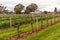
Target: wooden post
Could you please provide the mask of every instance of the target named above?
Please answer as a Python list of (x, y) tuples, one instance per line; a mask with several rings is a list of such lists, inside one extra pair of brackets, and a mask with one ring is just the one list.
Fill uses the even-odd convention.
[(42, 14), (42, 12), (40, 17), (41, 21), (41, 28), (43, 25)]
[(38, 18), (36, 16), (36, 22), (37, 32), (38, 30)]
[[(57, 23), (57, 16), (56, 16), (56, 23)], [(56, 14), (57, 15), (57, 14)]]
[(10, 16), (10, 27), (12, 27), (12, 21), (11, 23), (12, 20)]
[(59, 15), (59, 23), (60, 21), (60, 13)]
[(54, 13), (54, 20), (55, 22), (53, 23), (56, 23), (56, 17)]
[[(56, 16), (57, 13), (57, 9), (56, 6), (54, 10)], [(56, 23), (57, 21), (57, 17), (55, 17), (56, 19)]]
[(47, 26), (48, 28), (48, 18), (47, 11), (44, 11), (44, 15), (45, 13), (46, 15)]
[(32, 31), (33, 33), (33, 13), (31, 19), (32, 20), (31, 23)]
[(18, 35), (16, 40), (18, 40), (20, 37), (19, 32), (20, 34), (19, 28), (19, 24), (17, 24), (16, 27), (17, 27), (17, 31)]
[(53, 12), (53, 21), (55, 24), (55, 17)]
[(58, 14), (58, 23), (59, 21), (59, 12)]
[(58, 20), (58, 14), (56, 17), (56, 23)]
[[(12, 27), (11, 18), (10, 16), (10, 27)], [(10, 39), (11, 40), (11, 36)], [(10, 35), (11, 35), (11, 34), (10, 33)]]
[(52, 16), (51, 18), (51, 26), (52, 24)]
[(47, 26), (48, 28), (48, 18), (47, 13), (46, 16)]

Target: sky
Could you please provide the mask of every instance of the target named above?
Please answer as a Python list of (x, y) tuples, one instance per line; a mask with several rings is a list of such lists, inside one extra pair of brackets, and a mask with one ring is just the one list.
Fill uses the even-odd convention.
[(9, 11), (13, 11), (14, 10), (14, 6), (20, 3), (24, 5), (25, 7), (32, 3), (34, 3), (38, 5), (38, 10), (42, 11), (46, 10), (47, 11), (53, 11), (56, 6), (59, 11), (60, 9), (60, 0), (0, 0), (0, 4), (5, 5), (3, 6), (7, 6), (7, 8)]

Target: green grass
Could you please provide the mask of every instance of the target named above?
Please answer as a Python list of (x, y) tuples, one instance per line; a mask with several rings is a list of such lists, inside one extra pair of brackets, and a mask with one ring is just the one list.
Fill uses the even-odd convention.
[(44, 30), (34, 34), (34, 35), (31, 36), (26, 38), (26, 39), (23, 40), (60, 40), (60, 23), (57, 24)]
[(4, 38), (6, 38), (16, 34), (16, 29), (11, 28), (3, 31), (0, 31), (0, 40), (4, 40)]

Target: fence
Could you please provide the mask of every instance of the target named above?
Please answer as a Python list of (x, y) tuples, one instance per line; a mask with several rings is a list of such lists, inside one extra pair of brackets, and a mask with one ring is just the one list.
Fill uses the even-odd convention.
[[(16, 14), (11, 16), (12, 15), (0, 16), (0, 29), (3, 29), (7, 31), (5, 34), (8, 34), (7, 36), (6, 35), (3, 35), (3, 36), (6, 36), (6, 37), (3, 37), (0, 39), (9, 38), (7, 37), (9, 35), (9, 37), (15, 36), (13, 36), (18, 34), (17, 40), (20, 36), (19, 36), (21, 34), (30, 31), (33, 33), (34, 32), (34, 29), (38, 29), (36, 30), (37, 31), (39, 30), (39, 28), (42, 28), (42, 29), (49, 26), (49, 25), (53, 25), (54, 23), (56, 23), (60, 21), (60, 14), (59, 13), (56, 14), (53, 13), (53, 14), (44, 14), (44, 13), (43, 14), (42, 13), (41, 14), (23, 14), (23, 16), (19, 15)], [(10, 40), (13, 40), (10, 38)], [(48, 24), (50, 24), (48, 25)], [(10, 30), (8, 31), (8, 30)], [(9, 32), (7, 33), (7, 32)], [(4, 33), (4, 32), (3, 33)], [(8, 33), (9, 33), (9, 34)], [(1, 34), (2, 35), (2, 34)]]

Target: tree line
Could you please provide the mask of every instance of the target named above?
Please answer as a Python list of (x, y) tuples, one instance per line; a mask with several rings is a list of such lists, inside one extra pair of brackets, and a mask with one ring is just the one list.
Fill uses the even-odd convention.
[[(38, 6), (36, 5), (38, 4), (32, 3), (26, 7), (25, 13), (28, 14), (31, 12), (35, 12), (33, 11), (37, 10)], [(15, 13), (17, 14), (21, 14), (21, 12), (24, 8), (25, 6), (22, 4), (17, 4), (14, 8)]]
[[(38, 5), (34, 3), (31, 3), (31, 4), (27, 6), (25, 11), (23, 12), (26, 14), (30, 14), (28, 13), (33, 12), (37, 10), (38, 9)], [(23, 13), (22, 12), (23, 9), (24, 11), (25, 6), (22, 4), (18, 4), (16, 5), (15, 5), (14, 9), (14, 13), (19, 14)], [(1, 5), (0, 6), (0, 13), (4, 13), (3, 12), (7, 13), (9, 12), (5, 9), (8, 8)], [(54, 12), (57, 12), (57, 8), (55, 6)]]

